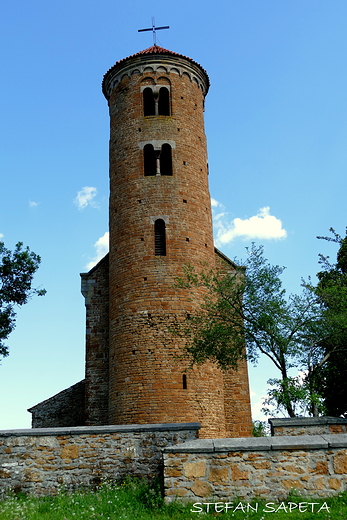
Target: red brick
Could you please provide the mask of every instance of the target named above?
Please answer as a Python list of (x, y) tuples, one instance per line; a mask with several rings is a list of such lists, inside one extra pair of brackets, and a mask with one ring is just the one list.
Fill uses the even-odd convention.
[[(251, 434), (251, 422), (247, 367), (244, 362), (238, 372), (230, 371), (224, 374), (211, 363), (192, 370), (179, 357), (182, 352), (183, 340), (169, 333), (169, 324), (176, 319), (182, 319), (202, 303), (205, 292), (201, 289), (197, 290), (192, 302), (190, 291), (173, 288), (176, 278), (183, 275), (182, 266), (188, 262), (200, 269), (201, 263), (224, 270), (226, 264), (214, 250), (203, 110), (208, 81), (205, 71), (189, 59), (180, 56), (138, 55), (121, 61), (106, 74), (104, 82), (110, 109), (110, 260), (85, 276), (97, 283), (87, 310), (88, 326), (96, 330), (87, 340), (86, 380), (87, 396), (87, 417), (90, 424), (103, 422), (108, 405), (108, 422), (112, 424), (189, 422), (198, 421), (202, 424), (201, 437), (225, 437)], [(175, 142), (172, 150), (173, 176), (144, 176), (142, 144), (154, 140)], [(143, 116), (141, 87), (154, 84), (170, 86), (171, 116)], [(154, 256), (154, 219), (166, 216), (166, 256)], [(187, 374), (187, 389), (183, 389), (182, 373)], [(109, 312), (109, 337), (106, 323)]]

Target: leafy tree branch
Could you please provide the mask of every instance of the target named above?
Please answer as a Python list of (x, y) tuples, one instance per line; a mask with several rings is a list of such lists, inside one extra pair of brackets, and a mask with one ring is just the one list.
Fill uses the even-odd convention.
[[(230, 368), (236, 369), (240, 360), (246, 358), (256, 364), (260, 354), (270, 359), (280, 374), (280, 379), (273, 379), (269, 382), (273, 387), (267, 400), (293, 418), (303, 406), (312, 414), (316, 415), (322, 410), (317, 381), (319, 371), (329, 358), (330, 354), (323, 349), (328, 337), (334, 351), (338, 340), (347, 330), (346, 308), (347, 304), (343, 294), (330, 287), (320, 288), (314, 287), (311, 280), (302, 283), (302, 293), (287, 296), (280, 279), (285, 267), (271, 265), (263, 256), (263, 246), (257, 247), (253, 244), (251, 248), (247, 248), (247, 259), (241, 265), (222, 273), (209, 269), (198, 272), (190, 265), (184, 267), (184, 276), (177, 280), (176, 287), (191, 291), (192, 301), (197, 287), (206, 290), (204, 304), (184, 321), (176, 325), (176, 333), (186, 338), (186, 351), (194, 363), (201, 363), (211, 359), (223, 370)], [(290, 376), (291, 368), (304, 374), (300, 378)]]
[(25, 305), (33, 295), (43, 295), (47, 292), (44, 289), (32, 288), (33, 277), (39, 266), (42, 259), (27, 247), (24, 247), (22, 242), (17, 243), (13, 252), (5, 248), (4, 243), (0, 241), (0, 356), (6, 357), (9, 352), (8, 347), (4, 343), (7, 339), (15, 327), (16, 318), (15, 307)]

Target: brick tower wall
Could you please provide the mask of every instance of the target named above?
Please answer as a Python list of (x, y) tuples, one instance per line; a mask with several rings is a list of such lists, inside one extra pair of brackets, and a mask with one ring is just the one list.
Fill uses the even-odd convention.
[[(237, 370), (229, 370), (223, 371), (224, 393), (224, 400), (226, 423), (226, 437), (246, 437), (251, 435), (252, 429), (252, 419), (250, 401), (249, 383), (248, 374), (248, 369), (246, 360), (240, 360), (238, 366)], [(230, 273), (234, 268), (233, 263), (218, 250), (216, 248), (215, 259), (215, 264), (216, 270), (223, 274)]]
[(85, 410), (84, 412), (86, 425), (103, 425), (108, 424), (108, 399), (109, 345), (109, 255), (106, 255), (89, 273), (81, 274), (82, 280), (82, 292), (85, 298), (86, 312), (86, 349), (85, 372)]
[[(111, 124), (110, 147), (110, 396), (109, 422), (115, 424), (198, 421), (202, 424), (201, 436), (220, 437), (226, 436), (223, 375), (212, 363), (191, 371), (180, 358), (182, 341), (167, 330), (171, 322), (184, 317), (203, 301), (203, 290), (197, 291), (192, 302), (187, 291), (173, 288), (176, 278), (182, 274), (182, 266), (187, 262), (200, 268), (201, 262), (214, 266), (214, 252), (203, 113), (205, 73), (183, 58), (148, 56), (128, 59), (117, 68), (118, 79), (109, 90), (109, 101)], [(147, 143), (159, 142), (168, 142), (172, 147), (173, 169), (172, 175), (144, 176), (143, 146)], [(144, 116), (142, 90), (146, 85), (167, 85), (170, 90), (170, 116)], [(166, 223), (166, 256), (154, 256), (154, 220), (161, 217)]]
[[(154, 46), (138, 54), (120, 61), (106, 73), (102, 89), (109, 103), (111, 128), (110, 135), (110, 252), (88, 273), (81, 275), (86, 307), (86, 380), (30, 409), (34, 421), (44, 421), (44, 427), (70, 425), (142, 424), (200, 422), (200, 437), (219, 437), (247, 435), (251, 429), (247, 366), (241, 363), (238, 372), (223, 373), (211, 362), (192, 370), (182, 356), (183, 340), (170, 333), (170, 325), (185, 318), (202, 304), (206, 294), (201, 287), (192, 296), (188, 290), (173, 288), (177, 278), (183, 275), (182, 266), (189, 263), (199, 269), (206, 267), (225, 268), (224, 255), (214, 250), (203, 113), (204, 101), (209, 85), (207, 74), (198, 64), (188, 58)], [(156, 151), (164, 144), (172, 147), (172, 175), (144, 175), (144, 147), (150, 143)], [(170, 115), (144, 115), (143, 90), (150, 87), (156, 93), (161, 86), (168, 90), (170, 99)], [(166, 253), (155, 250), (155, 222), (159, 219), (166, 224)]]

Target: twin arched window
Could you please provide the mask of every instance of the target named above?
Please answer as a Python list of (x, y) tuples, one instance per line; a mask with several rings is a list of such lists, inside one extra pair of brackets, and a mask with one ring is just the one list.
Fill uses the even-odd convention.
[(171, 147), (168, 143), (164, 143), (159, 150), (155, 150), (153, 144), (146, 144), (143, 149), (144, 153), (144, 176), (165, 175), (172, 175), (172, 151)]
[(170, 100), (169, 91), (167, 87), (162, 87), (157, 91), (150, 87), (146, 87), (143, 91), (143, 98), (144, 116), (160, 115), (165, 116), (170, 116)]
[[(172, 175), (172, 150), (170, 144), (164, 142), (160, 149), (155, 149), (153, 144), (148, 143), (143, 147), (144, 159), (144, 176), (167, 175)], [(143, 91), (143, 104), (144, 116), (170, 116), (170, 98), (169, 89), (165, 87), (161, 87), (157, 90), (147, 86)], [(154, 250), (155, 256), (166, 256), (166, 225), (164, 220), (160, 218), (155, 220), (154, 225)]]

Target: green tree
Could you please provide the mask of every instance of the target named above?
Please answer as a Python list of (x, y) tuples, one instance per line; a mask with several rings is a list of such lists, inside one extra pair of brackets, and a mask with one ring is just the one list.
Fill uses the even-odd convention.
[(15, 307), (24, 305), (34, 295), (44, 295), (46, 291), (43, 289), (32, 288), (32, 282), (34, 274), (37, 270), (41, 261), (40, 257), (34, 253), (30, 251), (28, 247), (24, 248), (21, 242), (17, 243), (13, 252), (5, 248), (4, 243), (0, 241), (0, 356), (5, 357), (9, 352), (8, 348), (4, 343), (15, 327), (16, 318)]
[(321, 296), (325, 310), (327, 316), (334, 320), (335, 326), (341, 333), (327, 337), (322, 344), (324, 362), (317, 377), (327, 414), (336, 416), (347, 415), (347, 380), (346, 376), (347, 366), (347, 245), (347, 235), (343, 238), (330, 228), (332, 236), (319, 238), (339, 244), (336, 263), (331, 263), (328, 257), (321, 254), (319, 259), (323, 270), (317, 273), (319, 281), (316, 292)]
[[(214, 361), (222, 369), (232, 368), (237, 369), (238, 360), (245, 357), (256, 363), (260, 354), (269, 358), (280, 373), (280, 378), (270, 380), (271, 387), (266, 405), (275, 405), (278, 410), (284, 410), (291, 418), (304, 411), (318, 416), (321, 401), (316, 382), (317, 369), (322, 361), (322, 339), (332, 335), (334, 328), (332, 316), (327, 320), (326, 309), (322, 303), (322, 294), (318, 295), (316, 289), (311, 283), (302, 283), (302, 291), (300, 295), (286, 295), (281, 279), (284, 268), (279, 266), (273, 266), (263, 257), (263, 246), (257, 247), (253, 244), (242, 267), (235, 265), (235, 269), (221, 275), (211, 270), (198, 273), (190, 266), (184, 267), (185, 275), (176, 282), (178, 287), (189, 289), (193, 292), (200, 286), (204, 287), (207, 291), (204, 305), (182, 323), (176, 325), (176, 333), (187, 338), (186, 351), (194, 363), (202, 363), (208, 359)], [(292, 369), (303, 372), (301, 377), (289, 375)]]

